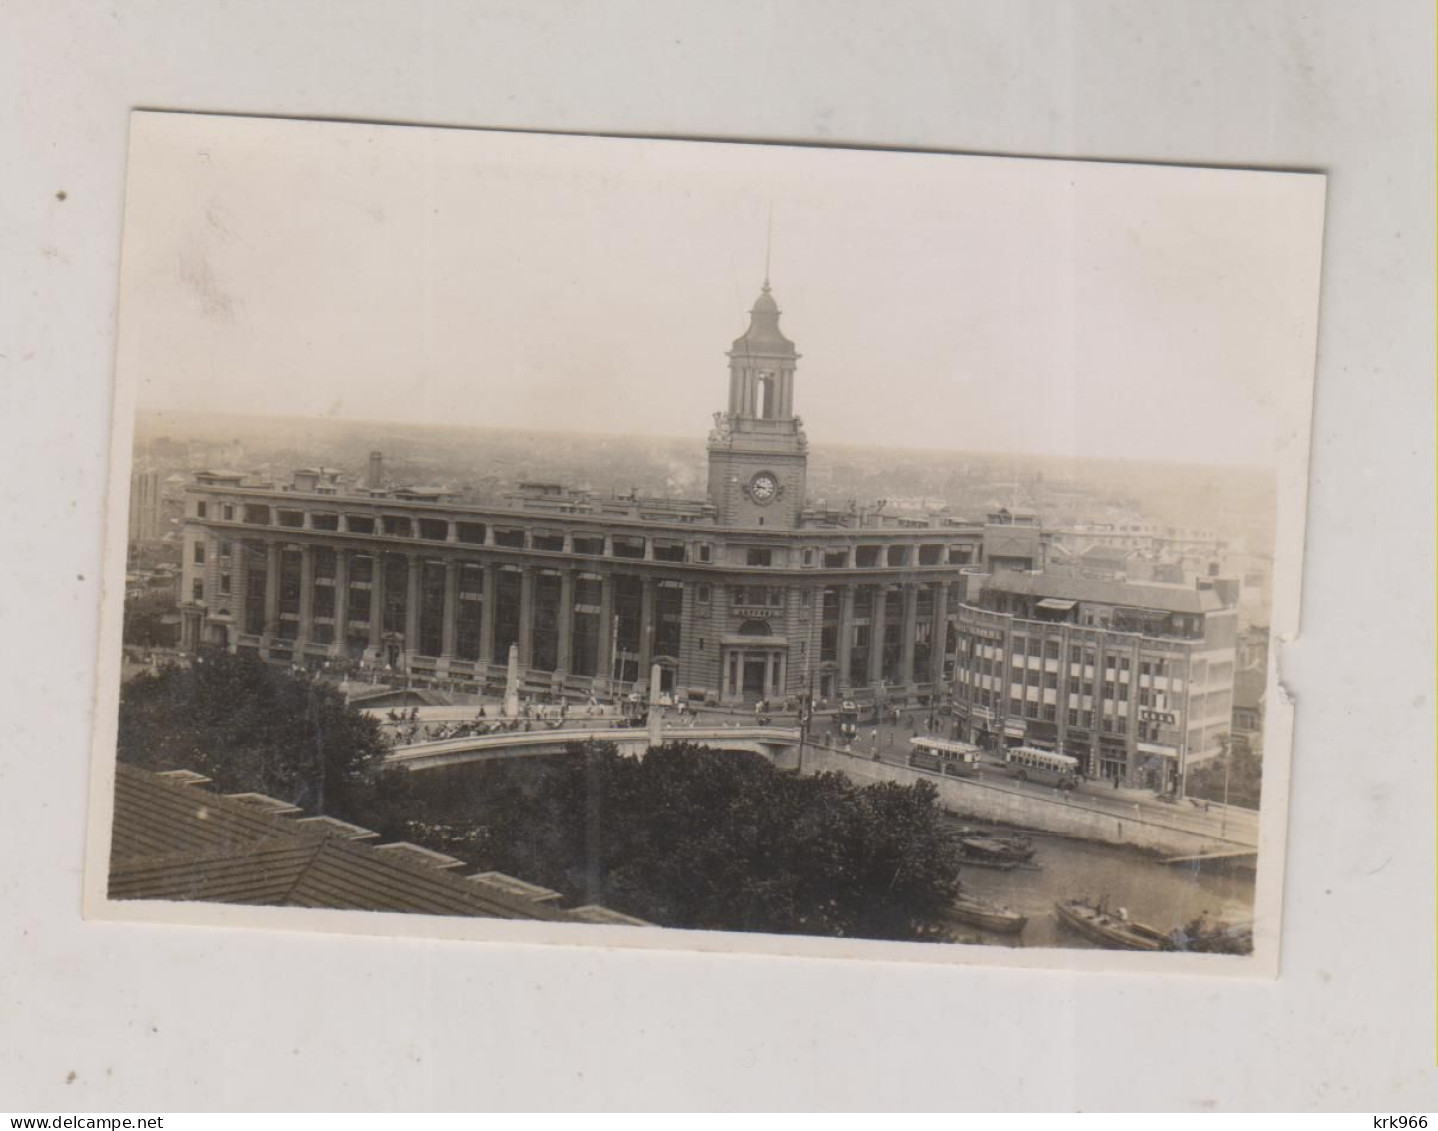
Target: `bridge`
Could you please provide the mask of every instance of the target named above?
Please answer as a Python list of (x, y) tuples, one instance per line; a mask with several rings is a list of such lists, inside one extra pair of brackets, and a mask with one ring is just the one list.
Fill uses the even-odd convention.
[(639, 757), (655, 742), (687, 742), (760, 754), (778, 761), (800, 741), (799, 729), (770, 726), (722, 726), (666, 727), (657, 739), (648, 728), (601, 725), (575, 726), (528, 731), (511, 731), (419, 742), (397, 747), (386, 757), (386, 765), (418, 771), (477, 762), (560, 754), (573, 742), (601, 741), (613, 743), (623, 755)]

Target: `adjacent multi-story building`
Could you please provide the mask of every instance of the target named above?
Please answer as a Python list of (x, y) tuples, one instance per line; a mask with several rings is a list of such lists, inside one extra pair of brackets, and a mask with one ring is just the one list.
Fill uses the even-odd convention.
[(1003, 570), (976, 580), (969, 598), (957, 611), (953, 699), (960, 737), (987, 746), (1022, 743), (1076, 756), (1085, 774), (1158, 789), (1174, 788), (1190, 766), (1221, 753), (1231, 722), (1237, 634), (1236, 591), (1232, 582), (1203, 578), (1192, 586), (1134, 583), (1056, 570), (1045, 572)]

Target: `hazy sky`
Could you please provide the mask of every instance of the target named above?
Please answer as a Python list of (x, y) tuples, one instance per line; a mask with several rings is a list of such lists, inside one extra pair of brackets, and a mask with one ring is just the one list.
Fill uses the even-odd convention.
[(148, 114), (134, 116), (123, 257), (120, 369), (147, 408), (702, 436), (727, 398), (727, 347), (743, 330), (764, 275), (767, 213), (773, 208), (772, 282), (786, 331), (801, 353), (794, 401), (813, 441), (1268, 465), (1310, 391), (1324, 181), (1304, 175), (671, 142), (653, 142)]

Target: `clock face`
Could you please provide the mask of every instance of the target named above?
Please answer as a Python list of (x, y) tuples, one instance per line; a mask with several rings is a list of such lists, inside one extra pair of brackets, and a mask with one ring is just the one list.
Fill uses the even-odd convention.
[(778, 484), (772, 473), (762, 472), (755, 476), (751, 483), (750, 490), (753, 497), (757, 502), (764, 503), (772, 501), (777, 494)]

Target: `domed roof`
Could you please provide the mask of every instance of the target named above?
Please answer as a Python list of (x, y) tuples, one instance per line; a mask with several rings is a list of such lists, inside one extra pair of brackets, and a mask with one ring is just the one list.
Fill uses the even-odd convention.
[(734, 341), (731, 352), (742, 354), (783, 355), (797, 356), (794, 343), (785, 337), (779, 328), (780, 310), (771, 292), (767, 278), (761, 292), (750, 312), (751, 316), (750, 325), (744, 334)]

